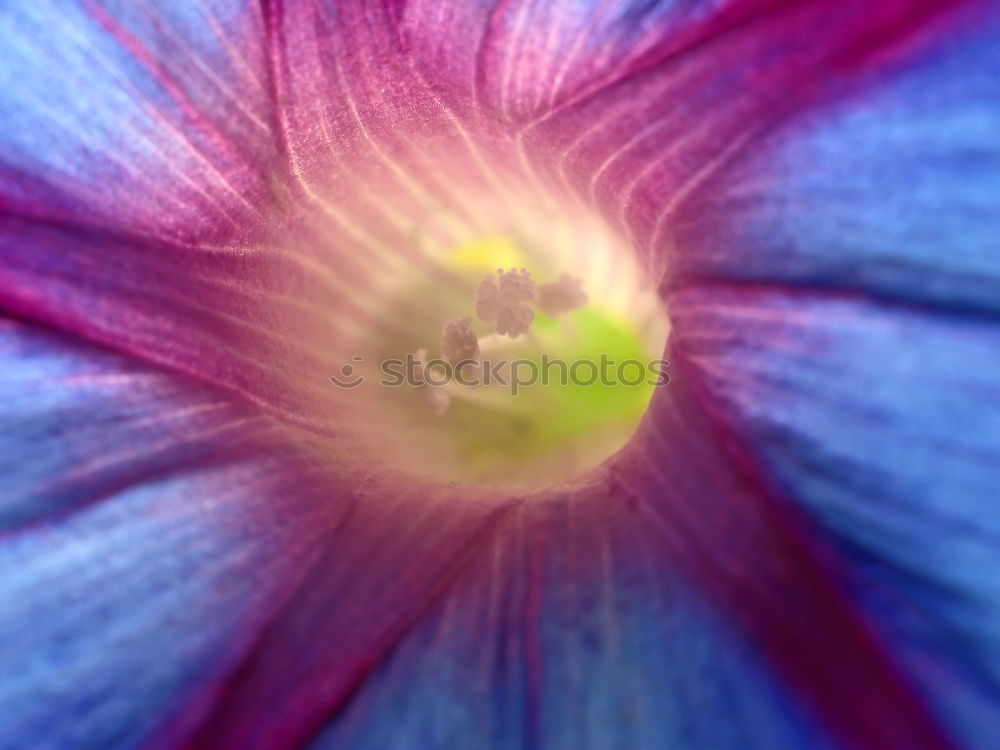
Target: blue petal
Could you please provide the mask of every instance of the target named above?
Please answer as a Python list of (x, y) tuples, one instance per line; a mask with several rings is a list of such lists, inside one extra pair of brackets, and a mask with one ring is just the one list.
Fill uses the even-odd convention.
[[(72, 339), (26, 325), (4, 321), (0, 325), (0, 360), (4, 361), (0, 383), (0, 533), (61, 516), (107, 497), (129, 484), (170, 476), (186, 468), (200, 468), (210, 455), (235, 457), (251, 448), (256, 431), (245, 427), (265, 422), (212, 389), (195, 387), (189, 382), (145, 366), (132, 359), (88, 348)], [(225, 453), (219, 450), (220, 441), (226, 441)]]
[(704, 287), (673, 295), (677, 358), (694, 366), (719, 418), (726, 422), (791, 499), (802, 506), (836, 545), (849, 569), (850, 589), (941, 720), (970, 747), (992, 748), (1000, 741), (1000, 584), (994, 572), (1000, 568), (1000, 514), (996, 503), (1000, 472), (1000, 331), (994, 323), (882, 305), (848, 296), (823, 298), (796, 291)]
[(614, 498), (602, 498), (601, 510), (583, 511), (577, 501), (524, 508), (485, 549), (443, 601), (430, 610), (365, 682), (353, 700), (309, 747), (379, 750), (437, 747), (476, 748), (584, 748), (617, 749), (837, 747), (809, 710), (782, 684), (740, 632), (719, 616), (683, 576), (663, 566), (661, 544)]
[(5, 147), (0, 163), (0, 191), (7, 209), (45, 218), (73, 219), (123, 232), (173, 237), (241, 232), (256, 217), (253, 202), (266, 194), (276, 147), (270, 129), (271, 109), (263, 56), (261, 20), (248, 3), (229, 4), (224, 8), (186, 1), (154, 8), (113, 0), (88, 3), (52, 3), (8, 4), (1, 10), (4, 65), (0, 72), (0, 129)]
[(785, 126), (689, 200), (676, 231), (677, 249), (664, 282), (670, 298), (678, 356), (695, 365), (717, 411), (785, 490), (833, 540), (852, 569), (854, 595), (894, 648), (907, 673), (954, 734), (971, 747), (994, 748), (1000, 741), (1000, 587), (993, 572), (1000, 568), (1000, 515), (996, 501), (1000, 478), (1000, 257), (996, 252), (1000, 229), (1000, 78), (1000, 18), (991, 5), (921, 59), (897, 67), (882, 81), (869, 81), (857, 95)]
[(315, 558), (336, 519), (336, 507), (326, 502), (331, 488), (275, 439), (272, 421), (212, 391), (26, 325), (4, 322), (0, 327), (4, 365), (0, 372), (0, 602), (0, 662), (5, 666), (0, 686), (0, 746), (7, 748), (83, 748), (134, 747), (155, 737), (168, 744), (201, 720), (211, 689), (227, 676), (252, 641), (286, 601), (289, 588)]
[(1000, 263), (996, 251), (1000, 228), (1000, 104), (1000, 14), (993, 5), (978, 3), (960, 22), (959, 32), (945, 33), (919, 56), (864, 81), (855, 95), (801, 117), (757, 143), (689, 200), (673, 228), (677, 247), (664, 283), (676, 288), (703, 278), (786, 283), (824, 288), (852, 289), (889, 300), (901, 300), (947, 308), (996, 313), (1000, 308)]

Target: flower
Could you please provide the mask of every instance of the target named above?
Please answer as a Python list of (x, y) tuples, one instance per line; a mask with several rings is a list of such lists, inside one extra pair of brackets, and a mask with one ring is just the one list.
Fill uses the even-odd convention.
[[(127, 3), (122, 0), (37, 1), (0, 9), (4, 62), (0, 69), (0, 341), (4, 366), (0, 374), (0, 747), (705, 747), (995, 748), (1000, 740), (997, 460), (1000, 447), (997, 239), (1000, 235), (1000, 16), (994, 3), (915, 0), (660, 2), (390, 0)], [(372, 379), (375, 364), (439, 342), (444, 321), (474, 314), (477, 281), (497, 267), (523, 269), (541, 284), (571, 275), (588, 297), (573, 319), (525, 322), (528, 298), (506, 300), (518, 340), (476, 329), (477, 346), (578, 348), (581, 339), (637, 356), (665, 343), (671, 381), (650, 396), (609, 390), (591, 402), (572, 389), (526, 402), (448, 387), (449, 410), (438, 417), (407, 389), (334, 388), (331, 374)]]

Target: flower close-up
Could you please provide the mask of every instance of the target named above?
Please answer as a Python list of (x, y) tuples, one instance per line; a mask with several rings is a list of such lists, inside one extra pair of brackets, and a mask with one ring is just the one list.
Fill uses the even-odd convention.
[(994, 0), (8, 0), (0, 15), (0, 750), (203, 749), (448, 750), (994, 750), (1000, 746), (1000, 5)]

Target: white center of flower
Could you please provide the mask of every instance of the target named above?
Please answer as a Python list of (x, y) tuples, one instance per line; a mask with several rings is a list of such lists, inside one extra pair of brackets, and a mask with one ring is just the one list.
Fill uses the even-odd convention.
[(601, 223), (545, 222), (551, 233), (547, 241), (515, 233), (490, 234), (432, 249), (432, 261), (396, 283), (381, 312), (379, 329), (364, 354), (374, 381), (374, 362), (393, 376), (352, 393), (351, 398), (364, 399), (385, 444), (383, 459), (395, 468), (423, 479), (533, 490), (574, 478), (616, 452), (631, 436), (662, 373), (659, 363), (666, 332), (665, 315), (658, 299), (630, 253)]

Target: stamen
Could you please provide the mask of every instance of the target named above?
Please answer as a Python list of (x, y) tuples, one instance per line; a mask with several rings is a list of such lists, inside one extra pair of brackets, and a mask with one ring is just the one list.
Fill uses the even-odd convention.
[(478, 344), (480, 348), (480, 352), (487, 352), (497, 350), (506, 344), (505, 339), (503, 336), (497, 333), (491, 333), (479, 338)]
[(496, 332), (514, 339), (528, 331), (534, 318), (534, 312), (526, 303), (533, 302), (535, 295), (535, 283), (525, 268), (505, 270), (497, 269), (497, 276), (486, 276), (476, 291), (476, 312), (480, 320), (496, 325)]
[(537, 290), (537, 307), (543, 312), (551, 316), (556, 316), (584, 306), (588, 300), (587, 294), (582, 290), (582, 280), (564, 273), (557, 280), (540, 285)]
[(469, 316), (449, 318), (444, 324), (441, 335), (441, 353), (443, 358), (456, 367), (461, 363), (465, 363), (463, 373), (468, 369), (471, 363), (478, 363), (480, 358), (480, 346), (476, 335), (472, 328), (473, 319)]
[(413, 355), (414, 362), (413, 381), (416, 385), (416, 389), (435, 415), (441, 416), (449, 409), (451, 397), (444, 387), (432, 385), (427, 382), (427, 350), (421, 347)]
[(424, 376), (427, 358), (427, 350), (424, 348), (418, 348), (413, 354), (413, 366), (411, 374), (413, 382), (418, 385), (423, 385), (425, 381)]
[(425, 385), (421, 387), (424, 392), (425, 398), (433, 413), (439, 417), (446, 413), (450, 405), (451, 400), (451, 396), (440, 387), (428, 385)]
[[(627, 265), (631, 255), (624, 251), (604, 259), (596, 250), (616, 247), (613, 236), (603, 243), (600, 225), (572, 231), (524, 231), (532, 244), (524, 249), (512, 238), (492, 236), (448, 251), (446, 232), (434, 237), (434, 253), (439, 256), (449, 282), (445, 286), (430, 263), (408, 284), (400, 284), (399, 303), (388, 308), (384, 319), (386, 334), (371, 350), (383, 356), (416, 351), (406, 389), (373, 390), (372, 408), (390, 419), (386, 437), (398, 448), (401, 467), (419, 477), (442, 481), (474, 482), (532, 490), (578, 475), (583, 470), (595, 466), (627, 441), (649, 402), (653, 386), (644, 380), (632, 386), (634, 367), (620, 377), (616, 363), (642, 363), (661, 351), (666, 332), (658, 297), (638, 268)], [(428, 313), (399, 321), (390, 318), (414, 307)]]

